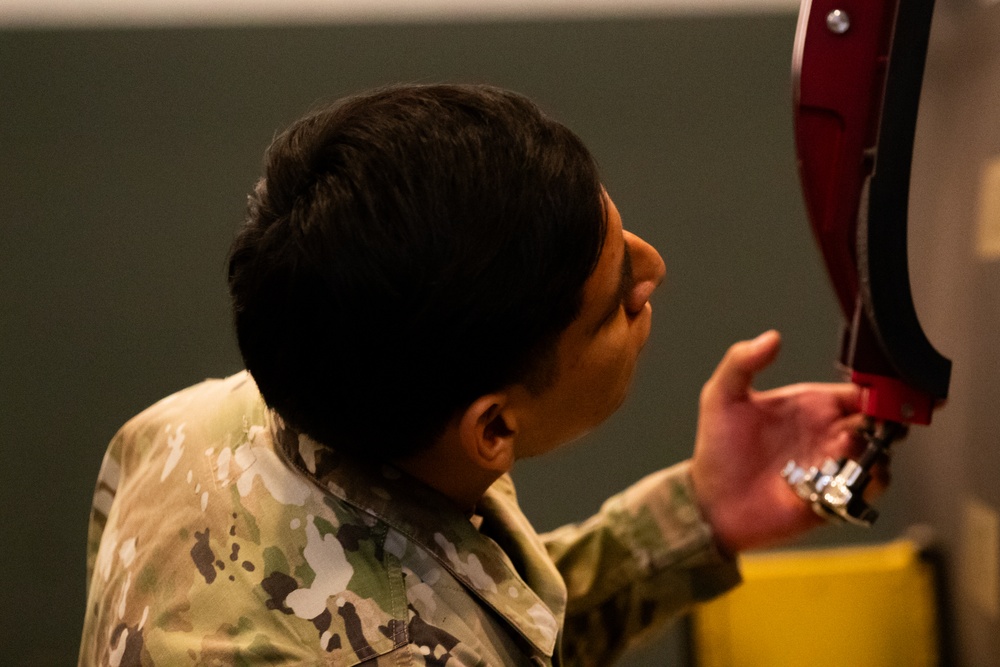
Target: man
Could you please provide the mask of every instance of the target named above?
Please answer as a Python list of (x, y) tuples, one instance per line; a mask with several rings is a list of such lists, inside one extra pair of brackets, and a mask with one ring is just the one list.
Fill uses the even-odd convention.
[(851, 448), (859, 396), (851, 385), (804, 385), (756, 393), (751, 379), (776, 356), (780, 339), (774, 331), (731, 348), (702, 392), (700, 425), (693, 460), (654, 474), (607, 502), (598, 516), (540, 537), (520, 512), (508, 473), (517, 460), (545, 453), (598, 425), (620, 405), (651, 324), (650, 296), (664, 276), (664, 263), (653, 247), (626, 231), (583, 142), (519, 95), (487, 87), (407, 85), (350, 98), (303, 118), (274, 142), (230, 257), (229, 279), (237, 338), (249, 372), (197, 385), (162, 401), (127, 423), (112, 442), (100, 474), (91, 522), (89, 595), (80, 664), (607, 665), (644, 631), (738, 583), (734, 554), (795, 535), (818, 521), (782, 482), (777, 471), (791, 457), (839, 455)]

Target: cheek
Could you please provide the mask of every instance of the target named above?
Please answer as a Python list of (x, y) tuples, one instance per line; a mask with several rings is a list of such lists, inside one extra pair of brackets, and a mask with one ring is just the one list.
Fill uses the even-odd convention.
[(630, 328), (623, 327), (584, 356), (580, 358), (580, 390), (588, 394), (589, 402), (602, 404), (613, 403), (615, 408), (621, 402), (634, 370), (638, 350)]

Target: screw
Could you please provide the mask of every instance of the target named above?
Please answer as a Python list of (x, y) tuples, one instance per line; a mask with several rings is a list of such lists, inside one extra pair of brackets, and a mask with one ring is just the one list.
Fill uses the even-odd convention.
[(829, 30), (837, 35), (846, 33), (850, 27), (850, 18), (846, 12), (837, 9), (830, 12), (826, 18), (826, 23)]

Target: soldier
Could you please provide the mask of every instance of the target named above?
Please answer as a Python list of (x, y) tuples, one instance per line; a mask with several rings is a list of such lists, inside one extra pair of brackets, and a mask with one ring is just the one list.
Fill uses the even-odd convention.
[(652, 247), (626, 230), (581, 140), (518, 95), (486, 86), (399, 86), (349, 98), (304, 117), (274, 141), (230, 255), (229, 278), (237, 337), (248, 372), (197, 385), (163, 400), (128, 422), (112, 441), (101, 470), (90, 524), (88, 601), (80, 665), (280, 664), (353, 665), (608, 665), (640, 633), (738, 583), (737, 552), (794, 536), (818, 521), (776, 474), (792, 456), (841, 455), (852, 447), (859, 398), (853, 385), (798, 385), (761, 393), (750, 388), (754, 374), (774, 360), (780, 342), (776, 331), (732, 346), (702, 391), (699, 427), (692, 460), (651, 475), (606, 502), (598, 514), (581, 525), (538, 536), (519, 509), (508, 473), (515, 461), (551, 450), (600, 424), (621, 403), (651, 324), (650, 296), (664, 276), (664, 262)]

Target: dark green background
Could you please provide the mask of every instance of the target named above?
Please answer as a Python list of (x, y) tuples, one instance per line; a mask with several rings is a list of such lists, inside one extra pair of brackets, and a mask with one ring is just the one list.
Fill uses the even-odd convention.
[[(60, 665), (74, 662), (84, 610), (86, 524), (93, 485), (107, 441), (127, 418), (170, 391), (241, 368), (229, 328), (224, 276), (225, 252), (271, 136), (315, 103), (381, 84), (405, 81), (475, 81), (510, 87), (527, 94), (583, 136), (596, 155), (627, 227), (660, 248), (668, 267), (668, 281), (655, 298), (654, 329), (630, 400), (603, 429), (541, 460), (521, 463), (515, 471), (525, 509), (542, 529), (586, 517), (610, 494), (642, 475), (690, 454), (698, 390), (729, 343), (775, 326), (785, 333), (785, 347), (777, 366), (760, 380), (764, 386), (802, 379), (832, 379), (839, 316), (808, 231), (798, 191), (791, 126), (790, 56), (796, 17), (780, 16), (325, 27), (0, 31), (0, 415), (2, 419), (0, 664)], [(886, 539), (897, 534), (905, 518), (890, 493), (882, 522), (871, 533), (822, 531), (818, 541)], [(627, 659), (626, 664), (660, 664), (677, 649), (663, 643)]]

